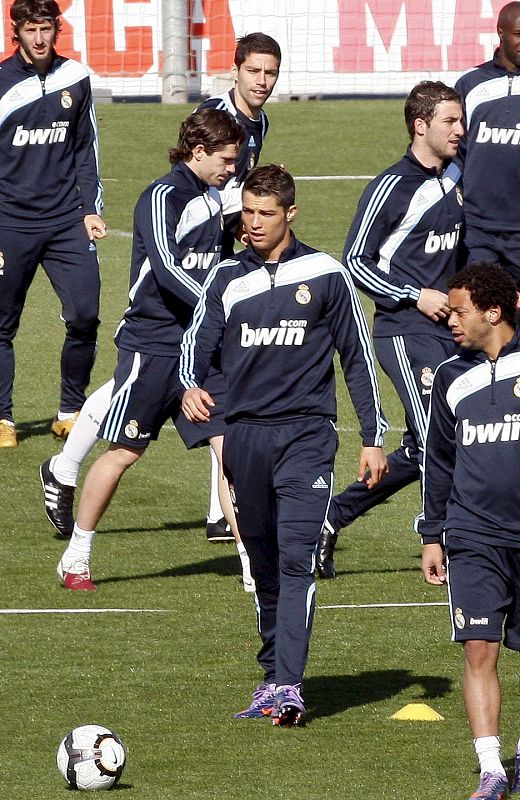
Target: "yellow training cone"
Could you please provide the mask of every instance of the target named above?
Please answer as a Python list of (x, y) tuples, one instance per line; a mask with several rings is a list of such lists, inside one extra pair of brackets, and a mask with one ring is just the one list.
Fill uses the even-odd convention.
[(433, 721), (445, 720), (443, 716), (431, 708), (427, 704), (421, 703), (412, 703), (405, 706), (390, 717), (391, 719), (402, 720)]

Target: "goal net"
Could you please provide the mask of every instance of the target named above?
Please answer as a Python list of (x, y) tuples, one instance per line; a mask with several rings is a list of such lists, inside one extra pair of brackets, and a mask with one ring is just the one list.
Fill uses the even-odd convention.
[[(93, 87), (118, 97), (157, 98), (180, 100), (193, 96), (212, 94), (229, 86), (236, 37), (259, 30), (274, 37), (280, 44), (283, 56), (280, 78), (273, 96), (281, 98), (406, 94), (419, 79), (437, 79), (452, 84), (464, 70), (490, 58), (497, 43), (496, 18), (505, 0), (246, 0), (58, 0), (63, 14), (63, 27), (58, 44), (59, 51), (88, 65), (91, 71)], [(9, 10), (12, 0), (3, 0), (4, 56), (12, 52)]]

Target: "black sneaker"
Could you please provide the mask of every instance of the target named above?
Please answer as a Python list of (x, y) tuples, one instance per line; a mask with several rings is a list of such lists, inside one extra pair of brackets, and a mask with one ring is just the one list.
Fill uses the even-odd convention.
[(317, 549), (316, 566), (318, 574), (321, 579), (334, 579), (336, 575), (333, 556), (338, 537), (337, 533), (327, 520), (326, 520), (323, 526), (320, 536)]
[(206, 533), (207, 540), (214, 543), (223, 542), (234, 542), (235, 540), (230, 528), (229, 524), (227, 524), (225, 518), (223, 517), (216, 522), (207, 522)]
[(75, 492), (75, 487), (67, 486), (60, 483), (55, 477), (50, 468), (50, 459), (49, 459), (41, 465), (39, 470), (41, 482), (44, 493), (44, 502), (45, 512), (49, 520), (58, 532), (62, 538), (70, 538), (72, 534), (74, 525), (73, 510), (73, 504)]

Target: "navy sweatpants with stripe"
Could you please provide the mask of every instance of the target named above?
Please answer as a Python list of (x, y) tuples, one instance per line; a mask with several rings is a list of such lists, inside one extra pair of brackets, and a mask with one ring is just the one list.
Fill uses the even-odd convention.
[(224, 444), (224, 462), (226, 473), (235, 491), (240, 533), (251, 561), (251, 571), (256, 584), (258, 622), (262, 645), (258, 657), (267, 681), (278, 685), (299, 683), (302, 679), (307, 658), (314, 613), (315, 593), (314, 573), (316, 548), (322, 526), (327, 514), (333, 485), (333, 465), (338, 442), (335, 425), (324, 417), (305, 416), (270, 420), (242, 420), (228, 424)]
[[(61, 392), (59, 410), (66, 412), (79, 411), (85, 400), (85, 390), (89, 383), (96, 350), (100, 287), (99, 267), (95, 243), (89, 241), (83, 220), (77, 222), (36, 231), (28, 230), (21, 231), (0, 227), (0, 418), (13, 419), (12, 396), (15, 367), (13, 340), (17, 332), (27, 293), (40, 263), (45, 271), (61, 303), (61, 317), (65, 323), (66, 333), (61, 355)], [(42, 338), (46, 336), (45, 326), (47, 315), (45, 309), (41, 309)]]
[(424, 448), (426, 425), (433, 375), (438, 365), (457, 351), (453, 340), (433, 336), (412, 334), (407, 336), (379, 337), (374, 339), (375, 351), (381, 367), (391, 380), (399, 396), (405, 410), (405, 431), (400, 446), (388, 456), (389, 472), (375, 488), (369, 490), (365, 483), (356, 481), (332, 499), (328, 517), (330, 524), (337, 530), (350, 524), (360, 516), (381, 503), (406, 486), (420, 478)]

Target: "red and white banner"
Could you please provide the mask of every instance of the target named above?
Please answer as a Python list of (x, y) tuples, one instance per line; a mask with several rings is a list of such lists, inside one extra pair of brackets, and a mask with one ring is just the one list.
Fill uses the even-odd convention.
[[(58, 51), (87, 65), (92, 73), (92, 83), (94, 87), (110, 89), (114, 95), (161, 95), (162, 89), (161, 69), (162, 47), (161, 0), (58, 0), (62, 15), (62, 28), (57, 45)], [(3, 28), (0, 32), (0, 45), (6, 57), (13, 50), (9, 12), (12, 0), (3, 0)]]
[[(208, 93), (220, 87), (217, 76), (229, 78), (236, 37), (258, 30), (271, 35), (280, 43), (283, 55), (281, 73), (276, 92), (279, 96), (406, 93), (419, 79), (432, 78), (453, 83), (462, 71), (491, 57), (497, 43), (496, 16), (506, 0), (247, 0), (186, 0), (189, 36), (186, 46), (186, 71), (191, 89)], [(161, 95), (162, 33), (161, 0), (59, 0), (63, 16), (63, 27), (58, 46), (59, 51), (86, 63), (92, 71), (94, 87), (110, 89), (114, 95)], [(10, 0), (3, 0), (3, 29), (0, 34), (4, 55), (12, 51), (9, 12)]]

